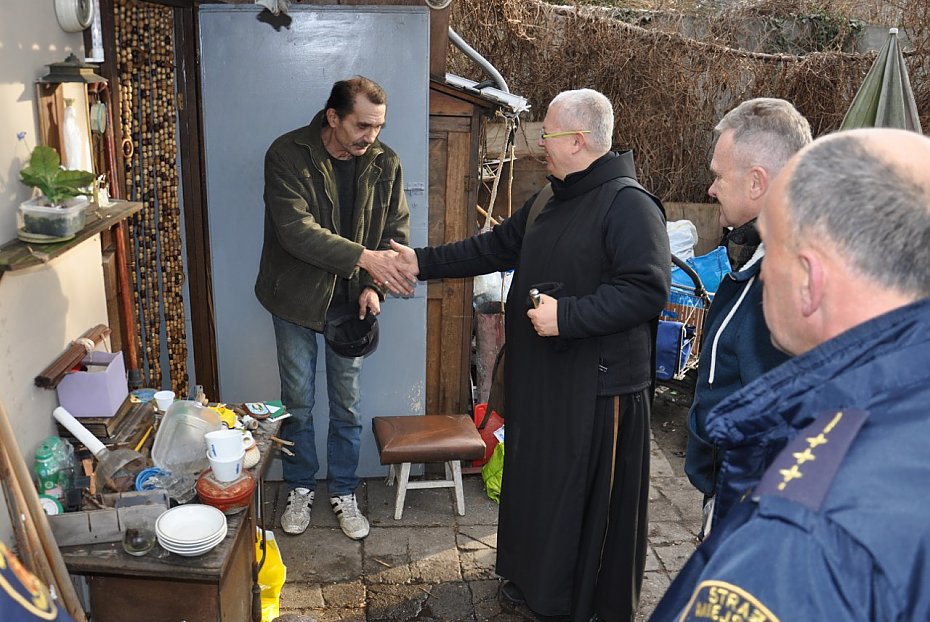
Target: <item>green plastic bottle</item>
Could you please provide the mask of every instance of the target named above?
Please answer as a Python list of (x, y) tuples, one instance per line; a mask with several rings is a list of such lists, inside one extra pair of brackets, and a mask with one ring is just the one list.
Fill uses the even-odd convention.
[(38, 448), (35, 455), (34, 470), (36, 476), (39, 494), (45, 494), (56, 498), (60, 498), (62, 494), (62, 489), (60, 483), (60, 471), (59, 458), (56, 454), (55, 448), (55, 444), (46, 439)]

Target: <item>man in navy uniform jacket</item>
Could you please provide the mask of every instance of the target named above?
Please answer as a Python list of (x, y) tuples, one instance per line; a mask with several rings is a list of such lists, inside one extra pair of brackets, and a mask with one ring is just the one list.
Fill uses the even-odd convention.
[(930, 189), (930, 139), (906, 131), (874, 129), (844, 132), (819, 139), (795, 156), (776, 180), (758, 223), (768, 253), (762, 269), (764, 314), (776, 345), (796, 356), (719, 404), (708, 426), (709, 437), (723, 450), (722, 468), (716, 490), (719, 507), (730, 507), (728, 514), (716, 516), (716, 527), (679, 574), (653, 615), (653, 620), (930, 620), (930, 432)]

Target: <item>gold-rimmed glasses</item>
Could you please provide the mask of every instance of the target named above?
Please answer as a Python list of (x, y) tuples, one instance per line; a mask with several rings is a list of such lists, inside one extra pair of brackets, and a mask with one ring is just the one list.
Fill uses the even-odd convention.
[(586, 134), (591, 132), (591, 130), (569, 130), (565, 131), (561, 131), (548, 133), (541, 131), (540, 138), (542, 140), (546, 140), (551, 138), (575, 134)]

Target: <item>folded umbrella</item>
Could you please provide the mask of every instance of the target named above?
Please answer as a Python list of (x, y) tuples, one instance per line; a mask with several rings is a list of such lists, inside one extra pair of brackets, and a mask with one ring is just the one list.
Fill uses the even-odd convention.
[(894, 128), (908, 130), (922, 133), (917, 107), (908, 76), (906, 64), (898, 43), (898, 28), (890, 28), (887, 39), (854, 98), (840, 126), (841, 130), (873, 127)]

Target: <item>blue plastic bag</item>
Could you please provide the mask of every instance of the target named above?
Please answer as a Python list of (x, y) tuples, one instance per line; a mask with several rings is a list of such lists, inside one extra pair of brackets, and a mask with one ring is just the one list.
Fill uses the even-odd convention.
[[(708, 253), (685, 261), (693, 268), (700, 278), (705, 289), (711, 293), (715, 293), (723, 277), (731, 271), (727, 252), (725, 247), (721, 246)], [(682, 270), (674, 266), (671, 273), (673, 286), (677, 285), (687, 288), (694, 288), (694, 281)]]
[(686, 326), (683, 322), (660, 320), (658, 328), (656, 348), (656, 377), (661, 380), (668, 380), (679, 374), (688, 362), (694, 337), (695, 330), (694, 326)]

